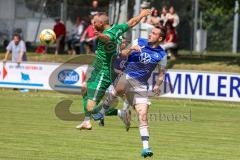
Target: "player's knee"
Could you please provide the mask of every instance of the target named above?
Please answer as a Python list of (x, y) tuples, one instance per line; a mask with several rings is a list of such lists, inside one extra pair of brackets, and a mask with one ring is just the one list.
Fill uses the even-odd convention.
[(148, 122), (148, 118), (147, 114), (141, 113), (139, 115), (139, 122), (142, 123), (147, 123)]
[(93, 110), (93, 106), (89, 105), (87, 107), (87, 111), (90, 112)]

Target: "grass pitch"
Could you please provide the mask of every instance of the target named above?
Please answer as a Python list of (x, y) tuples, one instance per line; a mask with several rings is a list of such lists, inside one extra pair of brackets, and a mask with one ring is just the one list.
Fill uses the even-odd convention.
[[(59, 93), (49, 92), (34, 92), (23, 94), (16, 91), (6, 90), (0, 89), (0, 160), (21, 160), (25, 159), (34, 160), (134, 160), (142, 159), (140, 153), (142, 145), (140, 139), (136, 118), (133, 114), (132, 128), (127, 133), (118, 117), (107, 117), (105, 127), (99, 127), (97, 122), (93, 122), (93, 131), (79, 131), (74, 128), (80, 122), (76, 121), (63, 121), (57, 118), (54, 111), (56, 104), (64, 99), (69, 99), (74, 101), (70, 111), (76, 113), (82, 110), (82, 100), (80, 96), (64, 95)], [(150, 144), (154, 152), (154, 157), (151, 159), (160, 160), (239, 160), (240, 154), (240, 103), (219, 102), (166, 99), (153, 99), (150, 111)]]

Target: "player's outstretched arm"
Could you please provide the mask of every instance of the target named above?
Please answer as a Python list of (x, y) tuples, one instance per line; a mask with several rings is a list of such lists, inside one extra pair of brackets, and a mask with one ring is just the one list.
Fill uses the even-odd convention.
[(141, 52), (141, 48), (142, 49), (139, 45), (132, 45), (130, 48), (124, 49), (121, 51), (121, 56), (126, 57), (128, 57), (131, 53), (133, 51)]
[(134, 17), (127, 22), (128, 26), (131, 28), (132, 28), (138, 24), (141, 20), (143, 18), (151, 14), (152, 10), (150, 9), (143, 9), (138, 16)]

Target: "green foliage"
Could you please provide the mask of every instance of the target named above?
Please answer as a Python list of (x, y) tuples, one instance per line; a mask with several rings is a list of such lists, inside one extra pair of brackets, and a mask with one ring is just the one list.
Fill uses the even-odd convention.
[(207, 38), (208, 43), (207, 44), (208, 50), (221, 51), (227, 51), (231, 50), (232, 45), (233, 23), (234, 5), (234, 1), (214, 0), (210, 1), (206, 0), (202, 0), (201, 2), (200, 0), (200, 9), (203, 13), (203, 26), (207, 31), (208, 40)]

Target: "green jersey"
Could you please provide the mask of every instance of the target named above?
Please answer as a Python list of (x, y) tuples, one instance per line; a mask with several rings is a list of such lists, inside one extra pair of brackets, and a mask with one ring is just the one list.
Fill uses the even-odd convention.
[(104, 34), (110, 37), (110, 41), (106, 43), (99, 39), (96, 54), (96, 59), (93, 65), (93, 71), (91, 72), (91, 76), (87, 81), (87, 91), (85, 95), (84, 96), (84, 106), (85, 114), (89, 116), (89, 112), (87, 110), (87, 103), (88, 99), (90, 99), (94, 101), (98, 104), (101, 100), (102, 98), (105, 94), (105, 92), (112, 82), (111, 71), (112, 66), (111, 64), (112, 58), (117, 52), (118, 46), (121, 45), (122, 41), (122, 34), (127, 31), (129, 27), (128, 24), (122, 24), (118, 25), (114, 25), (110, 28), (106, 30), (103, 31), (103, 35)]
[(96, 59), (94, 67), (96, 69), (105, 70), (109, 71), (110, 70), (112, 57), (114, 55), (117, 53), (120, 46), (122, 42), (122, 36), (129, 28), (128, 24), (115, 24), (108, 29), (103, 31), (103, 34), (109, 36), (110, 40), (109, 42), (104, 42), (101, 40), (98, 41), (98, 44), (96, 52)]

